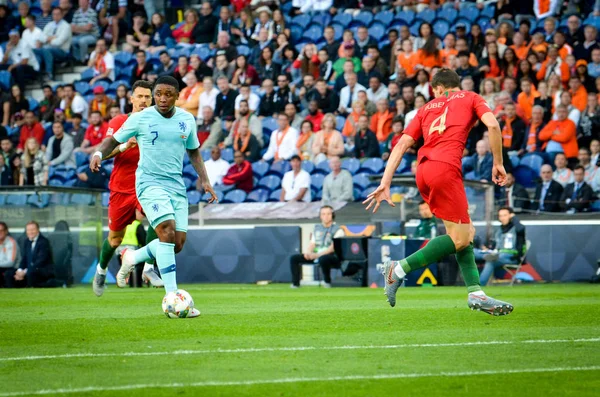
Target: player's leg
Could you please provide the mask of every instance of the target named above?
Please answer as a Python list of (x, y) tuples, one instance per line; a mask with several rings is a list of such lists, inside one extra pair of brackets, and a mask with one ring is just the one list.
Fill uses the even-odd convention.
[[(163, 281), (154, 269), (155, 259), (151, 258), (144, 261), (144, 267), (142, 273), (142, 278), (143, 280), (151, 283), (153, 287), (163, 287), (164, 285)], [(151, 224), (148, 228), (146, 235), (146, 245), (147, 245), (157, 238), (157, 234)], [(139, 212), (143, 214), (140, 204)]]

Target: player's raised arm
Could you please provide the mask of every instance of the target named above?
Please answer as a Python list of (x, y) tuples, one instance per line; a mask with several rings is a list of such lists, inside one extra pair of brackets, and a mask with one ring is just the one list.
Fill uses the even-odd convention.
[(492, 178), (493, 182), (501, 186), (504, 186), (506, 182), (506, 172), (503, 165), (502, 148), (502, 139), (501, 130), (498, 122), (493, 113), (488, 111), (481, 116), (481, 120), (488, 129), (490, 145), (493, 157), (493, 161)]

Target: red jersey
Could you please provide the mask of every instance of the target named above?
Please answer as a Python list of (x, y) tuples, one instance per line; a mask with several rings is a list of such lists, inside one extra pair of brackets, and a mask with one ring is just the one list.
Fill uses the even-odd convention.
[(102, 122), (99, 126), (89, 125), (85, 133), (84, 139), (89, 141), (91, 146), (95, 146), (101, 143), (106, 136), (106, 132), (109, 125), (105, 122)]
[(486, 113), (491, 111), (485, 100), (479, 95), (470, 91), (455, 91), (434, 99), (419, 109), (415, 117), (404, 131), (404, 134), (411, 136), (416, 142), (419, 138), (424, 137), (424, 145), (418, 150), (418, 163), (425, 159), (444, 162), (461, 168), (463, 153), (469, 133), (474, 124)]
[[(111, 192), (117, 192), (131, 194), (136, 194), (135, 185), (136, 178), (135, 175), (139, 161), (140, 153), (137, 145), (117, 155), (114, 160), (113, 169), (110, 177), (109, 188)], [(108, 136), (114, 135), (121, 127), (130, 115), (119, 115), (108, 122), (108, 130), (106, 134)]]

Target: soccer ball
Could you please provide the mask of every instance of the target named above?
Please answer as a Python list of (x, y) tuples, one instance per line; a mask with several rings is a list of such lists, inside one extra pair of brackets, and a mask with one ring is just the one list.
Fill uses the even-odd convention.
[(179, 289), (174, 292), (167, 293), (163, 299), (162, 303), (162, 307), (163, 311), (168, 318), (183, 318), (187, 317), (190, 312), (194, 307), (194, 303), (192, 298), (190, 294), (186, 291), (182, 289)]

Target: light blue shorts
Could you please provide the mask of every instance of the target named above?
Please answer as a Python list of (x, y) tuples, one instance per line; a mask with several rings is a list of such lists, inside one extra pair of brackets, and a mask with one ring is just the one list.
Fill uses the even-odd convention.
[(151, 226), (155, 228), (161, 223), (168, 220), (175, 220), (176, 231), (187, 232), (188, 226), (188, 201), (187, 196), (169, 192), (161, 187), (151, 186), (146, 188), (138, 195), (138, 199)]

